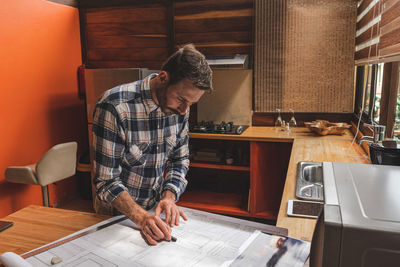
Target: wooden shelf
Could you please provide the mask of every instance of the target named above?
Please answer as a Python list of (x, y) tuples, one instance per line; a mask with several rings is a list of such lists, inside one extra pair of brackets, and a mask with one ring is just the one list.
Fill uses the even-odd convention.
[(211, 163), (194, 162), (190, 162), (190, 167), (206, 168), (211, 169), (233, 170), (240, 171), (250, 171), (250, 167), (248, 166), (230, 165), (219, 164)]
[(247, 195), (231, 193), (218, 193), (210, 191), (186, 191), (181, 197), (177, 204), (180, 206), (202, 210), (211, 212), (234, 215), (245, 216), (249, 217), (251, 215), (247, 210)]

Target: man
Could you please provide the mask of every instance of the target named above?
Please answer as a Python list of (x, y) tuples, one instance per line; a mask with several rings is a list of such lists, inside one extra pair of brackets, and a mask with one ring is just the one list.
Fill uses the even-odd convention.
[[(95, 203), (100, 201), (110, 204), (115, 215), (115, 209), (129, 218), (141, 228), (142, 234), (149, 244), (156, 245), (158, 241), (171, 238), (171, 227), (178, 225), (180, 217), (187, 221), (186, 216), (179, 209), (175, 203), (186, 188), (187, 182), (185, 178), (189, 166), (188, 135), (188, 129), (189, 107), (198, 101), (205, 91), (212, 90), (212, 72), (203, 55), (195, 49), (193, 45), (186, 45), (171, 56), (164, 64), (158, 74), (153, 74), (141, 81), (121, 85), (106, 91), (97, 104), (94, 112), (93, 135), (94, 157), (94, 165), (95, 173), (93, 182), (96, 188), (97, 196)], [(156, 206), (154, 215), (146, 211)], [(165, 213), (164, 222), (160, 217), (160, 213)], [(100, 207), (95, 207), (98, 212)]]

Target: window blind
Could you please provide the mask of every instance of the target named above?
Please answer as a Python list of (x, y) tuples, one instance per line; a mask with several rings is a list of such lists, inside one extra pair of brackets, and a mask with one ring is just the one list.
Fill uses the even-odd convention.
[(355, 61), (357, 65), (371, 64), (381, 62), (400, 61), (400, 0), (362, 0), (358, 2), (357, 15), (356, 36)]
[(382, 0), (382, 16), (380, 24), (380, 30), (379, 53), (380, 61), (386, 61), (384, 62), (395, 61), (400, 61), (400, 0)]
[(378, 45), (380, 37), (379, 35), (379, 31), (381, 19), (381, 0), (362, 0), (358, 2), (357, 15), (356, 34), (356, 38), (355, 59), (357, 64), (368, 64), (378, 60)]

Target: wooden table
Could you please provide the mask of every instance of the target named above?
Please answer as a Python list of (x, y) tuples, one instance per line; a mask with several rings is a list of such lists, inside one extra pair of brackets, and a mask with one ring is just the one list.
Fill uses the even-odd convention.
[(0, 254), (9, 251), (14, 252), (18, 254), (22, 254), (39, 247), (59, 239), (80, 230), (100, 222), (111, 217), (90, 213), (53, 208), (31, 205), (7, 216), (1, 219), (2, 220), (15, 222), (13, 226), (0, 233)]

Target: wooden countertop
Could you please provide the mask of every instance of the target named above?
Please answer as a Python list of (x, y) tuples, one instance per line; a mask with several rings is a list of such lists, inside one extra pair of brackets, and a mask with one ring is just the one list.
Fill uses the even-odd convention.
[(351, 146), (351, 140), (343, 140), (339, 139), (295, 139), (293, 143), (291, 155), (283, 193), (277, 221), (277, 226), (287, 228), (289, 231), (289, 236), (307, 241), (311, 241), (316, 221), (316, 219), (293, 217), (287, 216), (287, 202), (291, 199), (296, 199), (295, 194), (297, 170), (297, 164), (299, 161), (340, 162), (363, 163), (367, 164), (370, 163), (369, 158), (362, 148), (355, 143)]
[(15, 222), (13, 226), (1, 232), (0, 233), (0, 255), (5, 252), (10, 251), (18, 254), (22, 254), (39, 247), (59, 239), (80, 230), (95, 224), (111, 217), (100, 215), (96, 214), (53, 208), (31, 205), (7, 216), (0, 220)]
[(335, 135), (319, 136), (313, 133), (304, 127), (300, 127), (292, 128), (289, 133), (280, 131), (272, 127), (249, 127), (240, 135), (201, 134), (195, 133), (190, 134), (190, 138), (254, 141), (285, 142), (293, 142), (291, 155), (283, 193), (277, 220), (277, 226), (289, 229), (289, 236), (307, 241), (311, 241), (316, 221), (316, 219), (312, 219), (287, 216), (287, 202), (291, 199), (296, 199), (295, 194), (297, 167), (297, 162), (302, 161), (335, 162), (370, 163), (369, 157), (359, 145), (352, 143), (354, 136), (350, 130), (347, 130), (343, 136)]
[(275, 129), (274, 127), (249, 127), (240, 135), (218, 134), (190, 133), (190, 138), (199, 139), (212, 139), (231, 140), (254, 141), (284, 142), (293, 142), (294, 139), (312, 139), (329, 140), (333, 139), (348, 140), (353, 140), (353, 135), (350, 131), (346, 131), (344, 135), (340, 136), (336, 135), (318, 136), (313, 133), (306, 128), (302, 127), (291, 128), (290, 132), (284, 132), (279, 129)]

